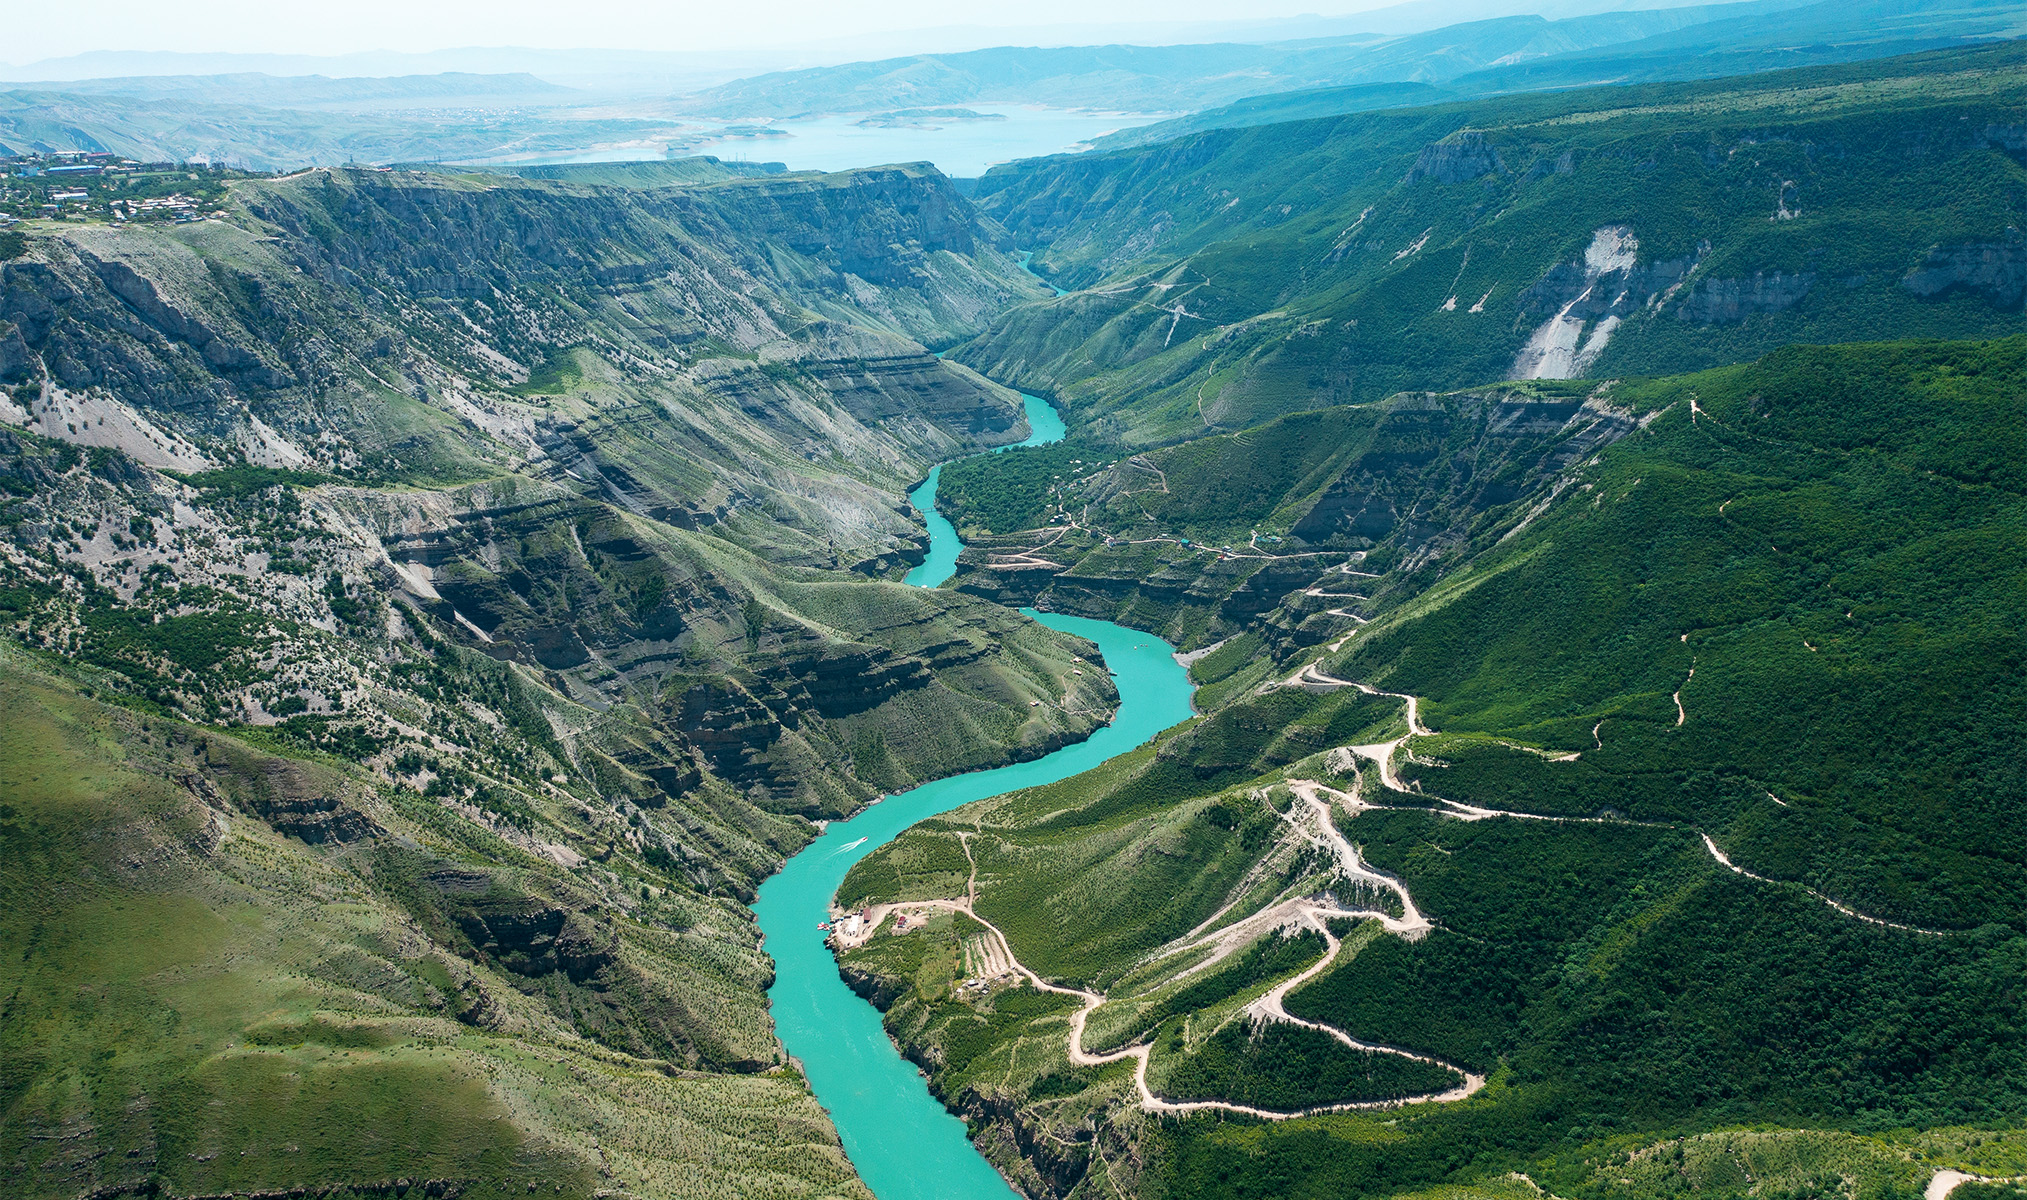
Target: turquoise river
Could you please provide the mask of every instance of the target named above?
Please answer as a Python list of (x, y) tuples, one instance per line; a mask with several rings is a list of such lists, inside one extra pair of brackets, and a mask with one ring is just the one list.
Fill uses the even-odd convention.
[[(777, 1032), (790, 1054), (800, 1060), (816, 1096), (830, 1113), (850, 1159), (878, 1200), (1006, 1200), (1015, 1193), (968, 1141), (964, 1124), (932, 1097), (916, 1068), (901, 1057), (883, 1029), (880, 1012), (846, 988), (817, 924), (827, 920), (830, 901), (850, 867), (918, 821), (985, 797), (1049, 783), (1091, 769), (1191, 716), (1191, 684), (1169, 645), (1150, 635), (1103, 621), (1023, 610), (1036, 621), (1096, 642), (1121, 694), (1114, 721), (1081, 742), (1033, 761), (942, 779), (899, 793), (829, 828), (761, 886), (755, 910), (777, 973), (769, 993)], [(931, 532), (929, 559), (906, 582), (932, 588), (950, 578), (961, 546), (953, 527), (934, 510), (940, 466), (910, 495)], [(1065, 425), (1046, 401), (1024, 397), (1033, 434), (1023, 445), (1060, 440)]]

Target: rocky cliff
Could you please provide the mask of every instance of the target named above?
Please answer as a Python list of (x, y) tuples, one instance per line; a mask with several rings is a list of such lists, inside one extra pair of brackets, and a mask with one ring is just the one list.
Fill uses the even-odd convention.
[[(17, 855), (13, 805), (0, 809), (7, 893), (38, 897), (6, 919), (10, 946), (41, 921), (87, 939), (122, 936), (77, 905), (182, 904), (198, 929), (218, 910), (260, 934), (228, 951), (241, 991), (203, 985), (200, 1048), (134, 1035), (148, 1071), (0, 1041), (10, 1072), (41, 1099), (9, 1112), (0, 1158), (38, 1181), (33, 1194), (377, 1188), (379, 1161), (350, 1143), (293, 1158), (311, 1126), (351, 1139), (357, 1115), (298, 1098), (245, 1110), (242, 1075), (321, 1044), (369, 1048), (379, 1101), (406, 1128), (424, 1108), (510, 1135), (449, 1140), (427, 1164), (444, 1189), (667, 1187), (703, 1121), (725, 1162), (764, 1156), (826, 1195), (857, 1187), (805, 1085), (780, 1073), (762, 992), (770, 974), (745, 902), (820, 821), (919, 780), (1035, 755), (1087, 734), (1106, 714), (1061, 707), (1081, 643), (977, 598), (871, 580), (852, 567), (920, 553), (903, 490), (935, 461), (1023, 436), (1018, 396), (928, 352), (1040, 291), (1001, 249), (1007, 239), (931, 170), (905, 168), (640, 191), (492, 177), (327, 170), (237, 185), (228, 219), (174, 227), (38, 226), (0, 272), (0, 627), (0, 704), (13, 731), (64, 711), (106, 735), (58, 752), (80, 790), (61, 825), (80, 839)], [(135, 1101), (78, 1141), (61, 1080), (79, 1077)], [(637, 1143), (580, 1110), (534, 1120), (530, 1092), (619, 1114)], [(163, 958), (193, 979), (223, 969), (202, 937)], [(806, 1127), (799, 1150), (755, 1149), (785, 1112)], [(316, 1097), (365, 1077), (302, 1062)], [(105, 792), (96, 756), (117, 745), (124, 784)], [(174, 1005), (149, 993), (132, 1011), (151, 1030)], [(562, 1074), (539, 1084), (510, 1063), (526, 1052)], [(274, 1017), (280, 988), (318, 1014)], [(275, 1047), (221, 1062), (201, 1047)], [(7, 740), (8, 771), (43, 751)], [(109, 836), (132, 866), (98, 862)]]
[(1051, 394), (1101, 435), (1139, 447), (1235, 428), (1328, 403), (1373, 402), (1402, 389), (1471, 387), (1510, 378), (1648, 375), (1749, 360), (1783, 344), (1902, 337), (2004, 336), (2018, 330), (2023, 293), (2016, 230), (2027, 226), (2019, 181), (2023, 72), (2016, 44), (1734, 79), (1495, 98), (1197, 133), (1133, 150), (1007, 164), (979, 180), (974, 200), (1034, 252), (1033, 266), (1072, 294), (1015, 309), (951, 356), (1003, 381)]

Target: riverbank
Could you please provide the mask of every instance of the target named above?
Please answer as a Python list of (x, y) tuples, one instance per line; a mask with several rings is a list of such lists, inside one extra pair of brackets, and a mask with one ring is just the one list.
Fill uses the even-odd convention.
[(777, 975), (769, 992), (777, 1034), (832, 1117), (851, 1162), (879, 1200), (1004, 1200), (1009, 1187), (969, 1142), (965, 1125), (931, 1096), (917, 1068), (902, 1059), (885, 1032), (880, 1012), (844, 985), (820, 924), (829, 922), (831, 899), (851, 866), (919, 821), (986, 797), (1050, 783), (1093, 768), (1190, 717), (1190, 684), (1171, 647), (1146, 633), (1095, 620), (1023, 610), (1049, 627), (1094, 640), (1117, 683), (1121, 702), (1115, 720), (1088, 739), (1033, 761), (938, 780), (892, 796), (844, 821), (836, 821), (762, 885), (754, 907)]
[[(1009, 1185), (971, 1144), (966, 1126), (931, 1095), (919, 1070), (903, 1059), (886, 1033), (880, 1012), (846, 987), (825, 937), (835, 891), (853, 865), (918, 822), (977, 800), (1023, 788), (1041, 786), (1092, 769), (1193, 715), (1190, 677), (1171, 646), (1149, 634), (1103, 621), (1023, 609), (1024, 614), (1050, 627), (1094, 641), (1119, 691), (1119, 707), (1112, 721), (1087, 739), (1028, 762), (937, 780), (894, 795), (823, 828), (819, 836), (761, 885), (754, 909), (777, 973), (769, 994), (777, 1035), (831, 1117), (852, 1164), (879, 1200), (1001, 1200), (1013, 1194)], [(928, 558), (905, 579), (916, 586), (936, 587), (950, 578), (962, 546), (952, 525), (935, 510), (940, 465), (909, 496), (925, 518), (932, 543)], [(1066, 433), (1060, 416), (1039, 397), (1023, 396), (1032, 434), (1018, 445), (1040, 445), (1059, 440)]]

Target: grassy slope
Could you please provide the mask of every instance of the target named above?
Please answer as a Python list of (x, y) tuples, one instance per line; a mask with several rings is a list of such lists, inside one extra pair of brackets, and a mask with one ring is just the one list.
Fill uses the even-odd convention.
[[(1558, 504), (1508, 540), (1483, 539), (1469, 563), (1429, 566), (1327, 669), (1425, 697), (1423, 720), (1440, 731), (1401, 772), (1429, 791), (1473, 803), (1576, 815), (1625, 814), (1650, 823), (1457, 822), (1421, 811), (1422, 797), (1342, 822), (1373, 865), (1404, 880), (1439, 930), (1416, 944), (1380, 937), (1288, 1000), (1291, 1010), (1375, 1041), (1423, 1049), (1494, 1075), (1484, 1095), (1461, 1105), (1254, 1127), (1209, 1116), (1145, 1127), (1129, 1110), (1105, 1118), (1091, 1154), (1069, 1165), (1033, 1145), (1131, 1096), (1120, 1068), (1076, 1072), (1035, 1044), (944, 1080), (954, 1103), (1013, 1115), (1029, 1150), (1001, 1149), (1064, 1185), (1080, 1171), (1153, 1161), (1142, 1194), (1177, 1196), (1339, 1195), (1445, 1182), (1491, 1187), (1518, 1168), (1565, 1196), (1624, 1200), (1778, 1185), (1806, 1196), (1847, 1177), (1846, 1195), (1913, 1196), (1929, 1169), (2004, 1142), (2027, 1108), (2018, 1053), (2020, 778), (2017, 745), (2026, 513), (2017, 474), (2027, 430), (2027, 340), (1787, 349), (1751, 366), (1621, 387), (1614, 398), (1657, 419), (1586, 466)], [(1045, 974), (1094, 982), (1118, 998), (1092, 1018), (1089, 1047), (1157, 1037), (1152, 1076), (1201, 1089), (1213, 1062), (1231, 1088), (1258, 1088), (1217, 1037), (1233, 1009), (1214, 992), (1175, 1005), (1174, 969), (1141, 957), (1233, 897), (1301, 886), (1315, 862), (1269, 851), (1283, 776), (1329, 777), (1319, 750), (1391, 736), (1392, 702), (1355, 730), (1322, 710), (1351, 696), (1207, 691), (1213, 715), (1091, 775), (961, 810), (862, 862), (843, 891), (878, 896), (959, 894), (962, 869), (947, 829), (974, 828), (982, 913), (1006, 930), (1022, 960)], [(1927, 937), (1854, 920), (1798, 887), (1740, 878), (1710, 860), (1703, 831), (1757, 873), (1799, 881), (1874, 914), (1958, 931)], [(1199, 663), (1203, 682), (1251, 675), (1243, 654)], [(911, 1043), (933, 1060), (938, 1032), (910, 1025)], [(1722, 1155), (1751, 1164), (1736, 1183), (1718, 1178)], [(1555, 763), (1513, 745), (1582, 752)], [(1244, 997), (1287, 970), (1262, 966)]]
[[(1136, 446), (1255, 424), (1283, 412), (1375, 399), (1404, 388), (1458, 388), (1506, 378), (1525, 339), (1562, 304), (1528, 295), (1553, 267), (1579, 260), (1595, 229), (1624, 223), (1638, 237), (1640, 266), (1693, 261), (1689, 282), (1666, 302), (1628, 313), (1592, 374), (1675, 372), (1750, 359), (1786, 342), (2001, 335), (2019, 330), (2018, 303), (1959, 289), (1923, 300), (1901, 285), (1934, 247), (2003, 242), (2023, 220), (2018, 153), (1970, 131), (2014, 127), (2021, 120), (2022, 49), (2008, 45), (1699, 84), (1631, 87), (1517, 97), (1204, 134), (1116, 155), (1023, 164), (982, 181), (978, 202), (1039, 252), (1037, 267), (1085, 290), (1013, 311), (954, 356), (1005, 382), (1052, 392), (1092, 431)], [(1699, 288), (1779, 273), (1812, 278), (1800, 303), (1708, 322), (1683, 316)], [(1428, 146), (1457, 139), (1482, 137), (1485, 157), (1456, 183), (1415, 176)], [(1776, 192), (1800, 215), (1776, 222)]]
[[(1412, 397), (1373, 405), (1339, 406), (1278, 417), (1238, 433), (1200, 437), (1135, 456), (1122, 455), (1116, 447), (1086, 443), (1036, 449), (1020, 448), (948, 465), (939, 484), (938, 504), (952, 519), (989, 536), (1030, 529), (1057, 509), (1073, 512), (1083, 524), (1126, 540), (1161, 533), (1209, 545), (1244, 543), (1252, 532), (1288, 534), (1328, 487), (1350, 475), (1401, 470), (1401, 456), (1427, 456), (1447, 438), (1453, 451), (1476, 450), (1468, 442), (1487, 433), (1479, 421), (1438, 422), (1429, 415), (1430, 405), (1443, 408), (1445, 398)], [(1575, 402), (1595, 385), (1549, 380), (1486, 390), (1494, 400)], [(1521, 479), (1535, 463), (1523, 453), (1516, 462), (1486, 460), (1471, 465), (1496, 483)], [(1546, 436), (1520, 448), (1537, 451), (1552, 447), (1557, 439)]]
[[(1566, 468), (1636, 428), (1632, 410), (1613, 402), (1611, 387), (1579, 381), (1537, 381), (1437, 394), (1410, 392), (1373, 405), (1337, 407), (1282, 417), (1241, 432), (1193, 440), (1127, 457), (1112, 452), (1066, 464), (1016, 450), (956, 466), (949, 515), (982, 530), (960, 561), (959, 588), (985, 596), (1125, 621), (1193, 650), (1239, 637), (1278, 654), (1335, 639), (1353, 623), (1420, 593), (1418, 567), (1481, 549), (1566, 484)], [(1003, 565), (1014, 552), (1037, 550), (1063, 571), (1031, 571)], [(1039, 531), (997, 532), (1037, 507), (1047, 515)], [(1361, 576), (1337, 573), (1348, 564)]]
[[(862, 1195), (819, 1109), (794, 1077), (683, 1072), (588, 1041), (545, 1004), (537, 981), (465, 959), (411, 907), (372, 846), (318, 849), (276, 834), (254, 815), (206, 805), (165, 775), (219, 779), (231, 795), (237, 775), (258, 775), (276, 760), (203, 729), (105, 706), (69, 678), (9, 650), (0, 687), (0, 778), (4, 778), (4, 943), (21, 949), (0, 966), (6, 1009), (0, 1149), (20, 1195), (68, 1195), (150, 1179), (175, 1195), (277, 1187), (364, 1185), (398, 1177), (458, 1181), (467, 1197), (620, 1187), (665, 1195), (713, 1195), (724, 1163), (767, 1174), (782, 1195)], [(490, 861), (394, 809), (368, 810), (441, 865)], [(737, 1022), (762, 1021), (758, 991), (728, 989)], [(329, 786), (355, 798), (372, 793), (356, 776), (323, 768)], [(548, 865), (519, 857), (520, 872), (539, 877)], [(495, 845), (490, 862), (518, 859)]]
[[(153, 1179), (172, 1194), (367, 1184), (429, 1174), (469, 1186), (636, 1194), (863, 1194), (805, 1085), (780, 1067), (762, 990), (771, 976), (741, 899), (830, 816), (892, 787), (1033, 754), (1081, 734), (1103, 719), (1110, 687), (1093, 676), (1067, 714), (1062, 679), (1088, 646), (972, 597), (870, 581), (840, 569), (913, 533), (893, 491), (923, 461), (1012, 436), (1007, 392), (943, 366), (914, 343), (840, 322), (822, 267), (745, 255), (761, 239), (738, 221), (822, 224), (833, 202), (881, 220), (880, 185), (798, 176), (755, 212), (743, 187), (627, 198), (607, 189), (339, 172), (249, 186), (238, 198), (260, 213), (205, 227), (120, 234), (117, 256), (148, 283), (111, 295), (76, 252), (99, 228), (65, 230), (80, 241), (36, 237), (38, 287), (74, 282), (51, 320), (24, 328), (54, 383), (90, 369), (122, 401), (232, 461), (229, 423), (252, 410), (314, 452), (303, 470), (253, 466), (175, 476), (106, 450), (0, 429), (0, 625), (50, 659), (0, 648), (23, 787), (67, 776), (61, 819), (9, 794), (0, 887), (8, 898), (0, 1162), (23, 1171), (27, 1195), (73, 1195)], [(936, 296), (854, 292), (868, 327), (942, 330), (998, 303), (993, 273), (1018, 274), (983, 246), (976, 264), (936, 250)], [(197, 323), (253, 348), (270, 374), (209, 372)], [(445, 282), (482, 275), (529, 304), (471, 304)], [(368, 253), (370, 272), (299, 270), (291, 262)], [(230, 833), (192, 844), (210, 786)], [(755, 280), (780, 268), (829, 321)], [(820, 431), (827, 458), (805, 457), (798, 443)], [(130, 945), (129, 913), (159, 932)], [(673, 277), (700, 269), (718, 282), (691, 288)], [(971, 226), (962, 210), (941, 228), (955, 239)]]
[[(2013, 802), (2027, 787), (2017, 759), (1990, 751), (2021, 738), (2019, 606), (2027, 585), (2020, 530), (2027, 521), (2027, 482), (2017, 466), (2027, 446), (2027, 338), (1987, 344), (1915, 344), (1782, 350), (1758, 364), (1632, 388), (1622, 395), (1663, 414), (1647, 431), (1610, 451), (1583, 493), (1470, 569), (1489, 578), (1432, 613), (1363, 631), (1344, 652), (1341, 670), (1424, 696), (1433, 728), (1494, 733), (1586, 754), (1572, 765), (1478, 747), (1452, 768), (1419, 772), (1429, 790), (1550, 811), (1615, 810), (1727, 830), (1726, 845), (1761, 873), (1805, 880), (1869, 912), (1920, 924), (1965, 928), (2016, 914), (2023, 844)], [(1536, 544), (1547, 549), (1501, 571)], [(1690, 720), (1677, 726), (1676, 691)]]

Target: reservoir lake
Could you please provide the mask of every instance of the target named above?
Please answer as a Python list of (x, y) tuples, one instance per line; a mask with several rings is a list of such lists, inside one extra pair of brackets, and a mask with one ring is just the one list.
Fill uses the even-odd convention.
[[(1074, 110), (1021, 105), (977, 103), (959, 106), (1000, 119), (978, 120), (924, 120), (916, 125), (861, 125), (864, 113), (742, 122), (695, 121), (681, 153), (713, 155), (731, 161), (784, 162), (790, 170), (836, 171), (878, 164), (929, 161), (950, 177), (978, 177), (993, 165), (1024, 158), (1082, 151), (1093, 139), (1118, 130), (1148, 124), (1174, 115)], [(669, 156), (663, 141), (626, 147), (610, 146), (514, 156), (500, 161), (521, 165), (653, 160)]]

